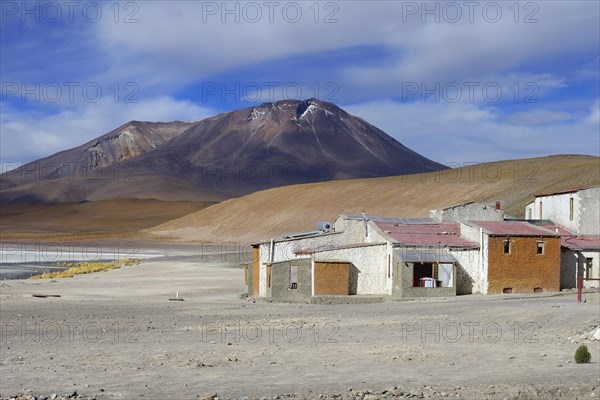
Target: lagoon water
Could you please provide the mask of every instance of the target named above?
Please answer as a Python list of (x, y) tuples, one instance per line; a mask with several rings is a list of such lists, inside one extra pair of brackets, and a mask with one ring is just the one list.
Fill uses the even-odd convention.
[(63, 263), (86, 261), (90, 262), (111, 261), (120, 259), (135, 258), (145, 259), (163, 256), (159, 254), (140, 254), (135, 251), (116, 251), (112, 248), (89, 247), (80, 247), (53, 245), (42, 246), (38, 245), (2, 244), (0, 251), (0, 280), (15, 279), (26, 279), (32, 276), (46, 272), (62, 271), (68, 269)]

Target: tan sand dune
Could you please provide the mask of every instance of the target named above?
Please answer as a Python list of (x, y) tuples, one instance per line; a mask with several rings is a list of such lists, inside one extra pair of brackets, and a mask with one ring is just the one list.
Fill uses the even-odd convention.
[(498, 200), (508, 215), (522, 218), (525, 205), (532, 201), (533, 194), (600, 184), (600, 157), (573, 155), (558, 155), (547, 157), (505, 161), (466, 166), (456, 169), (419, 175), (337, 181), (281, 187), (258, 192), (239, 198), (228, 200), (191, 214), (157, 226), (147, 231), (157, 237), (174, 239), (180, 241), (234, 241), (244, 243), (255, 240), (268, 238), (290, 232), (313, 230), (317, 222), (323, 220), (333, 220), (339, 213), (358, 214), (363, 210), (369, 215), (397, 217), (427, 217), (429, 209), (472, 201), (477, 201), (492, 205)]

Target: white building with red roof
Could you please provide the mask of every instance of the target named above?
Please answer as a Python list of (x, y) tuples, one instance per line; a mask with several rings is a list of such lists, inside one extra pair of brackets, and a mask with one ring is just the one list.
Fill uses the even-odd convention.
[(576, 288), (578, 278), (584, 278), (583, 287), (600, 287), (600, 281), (591, 279), (600, 279), (600, 186), (545, 193), (536, 195), (534, 201), (526, 206), (525, 213), (526, 217), (529, 222), (557, 232), (561, 235), (561, 289)]

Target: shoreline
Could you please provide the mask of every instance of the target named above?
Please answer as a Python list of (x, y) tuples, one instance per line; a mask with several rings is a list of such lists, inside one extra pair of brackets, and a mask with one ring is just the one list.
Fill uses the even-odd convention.
[(8, 281), (23, 280), (31, 278), (33, 276), (49, 272), (61, 272), (71, 268), (66, 266), (61, 266), (62, 262), (52, 265), (48, 263), (29, 263), (25, 264), (21, 263), (0, 263), (0, 281)]

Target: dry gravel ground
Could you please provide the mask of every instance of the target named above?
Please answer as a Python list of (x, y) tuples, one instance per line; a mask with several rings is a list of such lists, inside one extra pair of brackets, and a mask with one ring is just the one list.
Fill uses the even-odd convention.
[[(55, 281), (3, 281), (0, 285), (1, 344), (0, 398), (21, 395), (106, 399), (158, 399), (235, 398), (357, 399), (402, 398), (511, 399), (588, 399), (600, 397), (599, 341), (593, 342), (585, 336), (600, 322), (599, 304), (577, 304), (575, 294), (548, 296), (470, 296), (422, 301), (389, 301), (377, 304), (339, 305), (275, 304), (242, 301), (237, 297), (243, 289), (243, 272), (235, 259), (206, 259), (180, 249), (169, 257), (145, 261), (138, 266)], [(577, 365), (572, 358), (579, 343), (587, 343), (592, 355), (592, 364)], [(57, 294), (62, 297), (36, 298), (31, 294)], [(178, 291), (183, 301), (169, 301)]]

